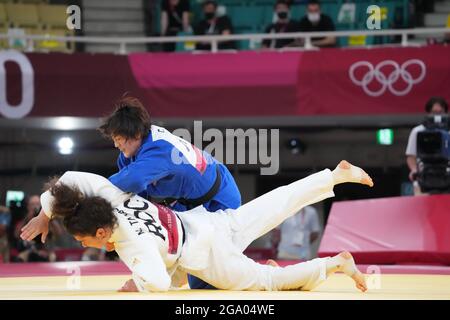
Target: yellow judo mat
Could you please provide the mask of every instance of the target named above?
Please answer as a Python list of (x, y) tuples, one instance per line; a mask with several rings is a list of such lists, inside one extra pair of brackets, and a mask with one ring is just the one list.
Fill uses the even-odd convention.
[(179, 289), (165, 293), (120, 293), (116, 291), (131, 277), (125, 275), (115, 276), (80, 276), (20, 277), (0, 278), (0, 299), (50, 299), (54, 300), (79, 299), (142, 299), (175, 300), (229, 300), (233, 299), (244, 300), (288, 300), (369, 299), (417, 299), (450, 300), (450, 275), (380, 275), (376, 277), (368, 277), (369, 292), (361, 293), (355, 288), (352, 280), (341, 274), (335, 274), (312, 291), (308, 292), (298, 291), (277, 291), (269, 292), (210, 290), (199, 290)]

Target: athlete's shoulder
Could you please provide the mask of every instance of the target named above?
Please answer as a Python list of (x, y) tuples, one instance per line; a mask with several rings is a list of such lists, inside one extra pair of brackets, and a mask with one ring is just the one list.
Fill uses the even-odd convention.
[(145, 153), (151, 150), (159, 149), (165, 146), (165, 141), (163, 137), (164, 131), (168, 132), (166, 129), (152, 125), (151, 129), (149, 132), (148, 136), (143, 140), (140, 148), (137, 155)]
[(173, 135), (171, 132), (164, 128), (159, 126), (153, 125), (152, 124), (150, 131), (151, 137), (153, 142), (155, 142), (161, 140), (167, 140), (167, 138)]

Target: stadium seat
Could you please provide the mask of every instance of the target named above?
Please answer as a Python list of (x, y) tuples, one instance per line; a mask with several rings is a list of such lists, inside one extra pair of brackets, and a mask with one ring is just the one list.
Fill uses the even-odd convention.
[[(8, 25), (8, 21), (4, 4), (2, 3), (0, 3), (0, 34), (5, 34), (7, 33)], [(7, 40), (5, 39), (0, 39), (0, 49), (4, 49), (8, 47), (7, 44)]]
[[(45, 34), (57, 36), (71, 36), (75, 35), (74, 30), (70, 30), (67, 28), (66, 21), (67, 16), (66, 11), (66, 5), (54, 5), (42, 4), (38, 6), (38, 11), (41, 23), (42, 23)], [(68, 43), (52, 40), (50, 41), (44, 41), (38, 45), (39, 48), (51, 51), (56, 51), (73, 52), (75, 47), (75, 43), (73, 42)]]
[(38, 7), (38, 12), (40, 20), (42, 24), (45, 29), (67, 29), (66, 24), (67, 15), (66, 12), (66, 5), (57, 5), (39, 4)]
[[(190, 51), (195, 50), (195, 43), (190, 41), (185, 41), (187, 42), (177, 42), (175, 46), (176, 47), (175, 51), (180, 52), (186, 51)], [(190, 33), (180, 32), (176, 35), (180, 37), (183, 36), (191, 36), (194, 34)]]
[(8, 20), (6, 12), (5, 5), (2, 3), (0, 3), (0, 27), (6, 27), (8, 24)]
[(232, 18), (233, 27), (239, 30), (244, 30), (255, 31), (260, 29), (264, 22), (263, 17), (264, 19), (264, 7), (236, 6), (227, 8), (227, 14)]
[(16, 2), (27, 4), (38, 4), (47, 3), (50, 1), (46, 0), (19, 0)]
[(237, 6), (248, 5), (252, 5), (253, 3), (253, 1), (237, 0), (221, 0), (220, 3), (222, 5), (224, 5), (228, 7)]
[[(9, 22), (10, 32), (14, 34), (19, 34), (22, 29), (25, 34), (33, 35), (40, 33), (41, 29), (41, 25), (39, 19), (37, 8), (35, 4), (7, 3), (5, 6), (6, 12)], [(12, 46), (15, 49), (20, 50), (24, 50), (29, 46), (23, 40), (17, 39)]]
[[(48, 40), (36, 41), (35, 47), (38, 51), (59, 52), (73, 52), (75, 48), (74, 42), (68, 42), (53, 40)], [(64, 30), (53, 29), (51, 30), (41, 30), (37, 33), (50, 36), (59, 36), (61, 37), (66, 36), (70, 36), (69, 32)]]
[(40, 28), (40, 24), (37, 6), (33, 4), (21, 4), (7, 3), (5, 6), (8, 18), (13, 27), (36, 28)]
[[(0, 39), (0, 49), (4, 49), (8, 48), (8, 43), (6, 39)], [(6, 34), (7, 32), (7, 28), (0, 26), (0, 34)]]
[[(252, 49), (249, 40), (238, 40), (240, 41), (236, 41), (238, 51), (239, 50), (247, 50)], [(252, 29), (244, 29), (246, 28), (239, 30), (235, 30), (235, 33), (238, 34), (248, 34), (253, 33), (256, 31)]]

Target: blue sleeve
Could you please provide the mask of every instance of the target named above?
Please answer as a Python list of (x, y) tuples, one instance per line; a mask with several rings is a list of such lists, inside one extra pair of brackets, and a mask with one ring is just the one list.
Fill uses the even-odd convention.
[(162, 178), (168, 174), (168, 161), (169, 161), (163, 151), (165, 150), (149, 150), (140, 155), (137, 160), (122, 167), (120, 158), (119, 158), (118, 163), (120, 171), (109, 177), (110, 182), (123, 191), (138, 194), (146, 190), (149, 184)]

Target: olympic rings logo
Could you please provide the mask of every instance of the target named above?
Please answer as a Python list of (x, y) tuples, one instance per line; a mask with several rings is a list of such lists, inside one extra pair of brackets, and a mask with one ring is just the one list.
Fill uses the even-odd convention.
[[(424, 62), (418, 59), (410, 59), (402, 64), (401, 66), (396, 62), (392, 60), (386, 60), (379, 63), (374, 67), (369, 61), (360, 61), (352, 64), (349, 70), (349, 76), (353, 83), (362, 87), (365, 93), (370, 96), (375, 97), (381, 96), (386, 90), (397, 96), (403, 96), (409, 93), (412, 89), (413, 85), (417, 84), (425, 78), (426, 72), (426, 67)], [(420, 73), (416, 78), (408, 71), (408, 67), (413, 66), (414, 64), (420, 68)], [(358, 68), (365, 68), (368, 70), (360, 80), (356, 78), (355, 73)], [(394, 84), (401, 78), (406, 85), (405, 89), (395, 89)], [(370, 89), (369, 84), (374, 80), (381, 84), (381, 88), (377, 90)], [(387, 75), (381, 70), (389, 65), (394, 69)]]

